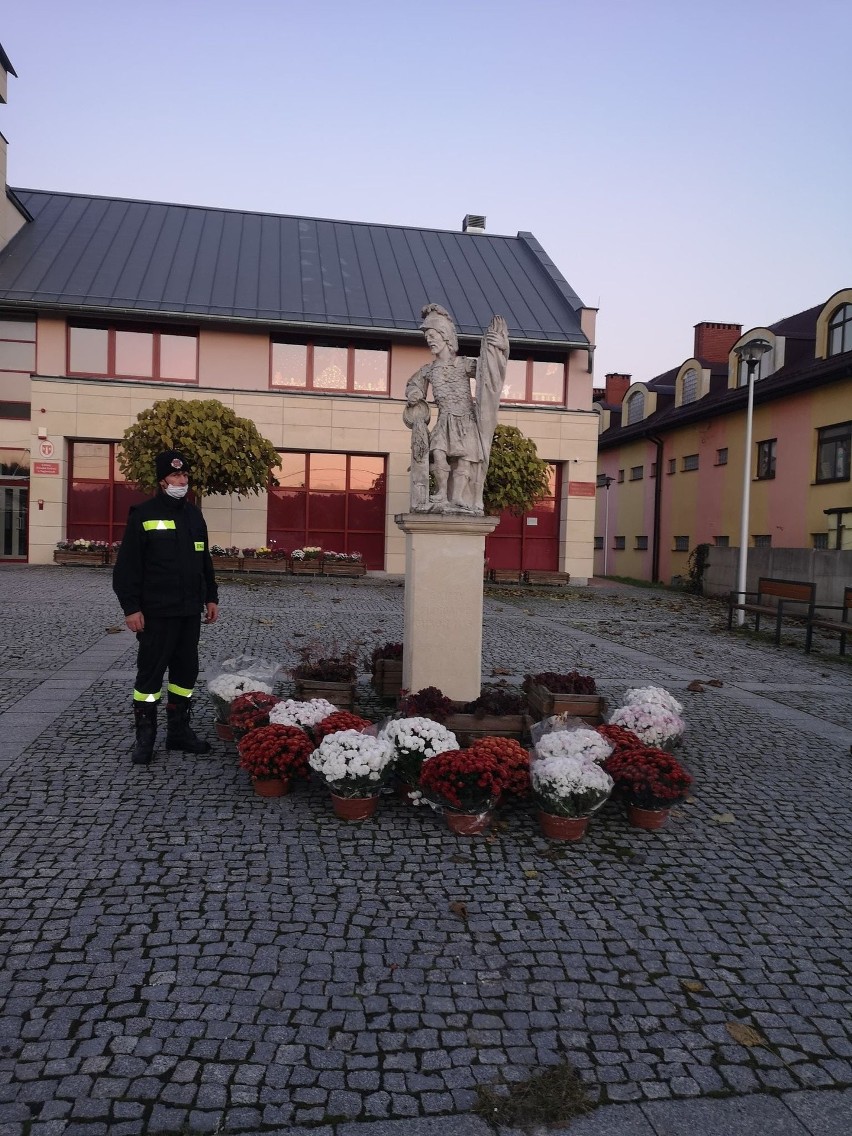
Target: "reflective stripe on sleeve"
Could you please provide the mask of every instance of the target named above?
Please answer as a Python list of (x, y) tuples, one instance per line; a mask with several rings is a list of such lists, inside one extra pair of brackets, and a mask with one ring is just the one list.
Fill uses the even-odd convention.
[(177, 528), (174, 520), (161, 519), (163, 520), (151, 520), (143, 521), (143, 527), (144, 531), (174, 530)]

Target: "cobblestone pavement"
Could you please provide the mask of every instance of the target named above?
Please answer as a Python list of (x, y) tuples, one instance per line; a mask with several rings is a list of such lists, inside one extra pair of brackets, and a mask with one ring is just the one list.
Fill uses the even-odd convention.
[[(436, 816), (385, 798), (376, 819), (359, 827), (338, 823), (314, 786), (272, 802), (254, 796), (229, 747), (217, 740), (209, 758), (159, 751), (147, 769), (129, 764), (135, 643), (125, 631), (103, 570), (5, 567), (0, 571), (0, 790), (3, 802), (0, 846), (0, 1136), (125, 1136), (214, 1132), (339, 1136), (484, 1136), (493, 1129), (472, 1113), (478, 1085), (516, 1082), (568, 1059), (602, 1108), (569, 1129), (578, 1136), (719, 1132), (833, 1136), (849, 1132), (852, 1109), (849, 864), (852, 719), (852, 671), (829, 641), (806, 657), (797, 631), (778, 649), (767, 637), (727, 633), (718, 603), (670, 592), (615, 586), (545, 590), (490, 589), (485, 602), (484, 675), (577, 667), (592, 674), (612, 702), (630, 685), (660, 683), (683, 699), (689, 731), (683, 756), (695, 777), (694, 794), (659, 835), (629, 829), (615, 805), (606, 805), (580, 845), (549, 845), (528, 809), (508, 814), (488, 837), (454, 837)], [(295, 648), (313, 637), (370, 647), (401, 636), (403, 588), (397, 579), (223, 581), (221, 622), (202, 633), (203, 666), (242, 651), (293, 661)], [(761, 1045), (740, 1045), (728, 1030), (733, 1023), (759, 1031)], [(723, 682), (693, 694), (685, 689), (694, 679)], [(359, 691), (364, 709), (379, 712), (364, 683)], [(203, 695), (197, 717), (207, 727)]]

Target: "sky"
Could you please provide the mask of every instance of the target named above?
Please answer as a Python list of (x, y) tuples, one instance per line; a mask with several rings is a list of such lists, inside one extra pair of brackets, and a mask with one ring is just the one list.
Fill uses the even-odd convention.
[(852, 282), (852, 5), (846, 0), (584, 0), (430, 0), (241, 0), (30, 0), (6, 7), (0, 19), (0, 40), (17, 73), (0, 114), (0, 130), (8, 141), (8, 181), (13, 186), (442, 229), (459, 229), (466, 213), (485, 215), (489, 233), (532, 231), (587, 307), (598, 307), (595, 382), (612, 370), (644, 382), (691, 356), (694, 324), (707, 320), (759, 327), (819, 304)]

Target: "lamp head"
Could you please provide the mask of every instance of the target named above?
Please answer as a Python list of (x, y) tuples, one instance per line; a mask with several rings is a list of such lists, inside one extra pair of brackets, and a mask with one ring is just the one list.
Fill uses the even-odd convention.
[(734, 350), (740, 360), (750, 364), (758, 363), (763, 354), (770, 350), (772, 345), (767, 341), (763, 339), (755, 339), (749, 341), (734, 348)]

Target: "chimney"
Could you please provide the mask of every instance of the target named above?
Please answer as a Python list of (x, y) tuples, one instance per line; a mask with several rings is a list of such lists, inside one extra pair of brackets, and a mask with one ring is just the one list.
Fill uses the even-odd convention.
[(462, 225), (462, 232), (469, 233), (480, 234), (485, 233), (486, 219), (484, 215), (473, 215), (469, 214), (464, 217)]
[(631, 374), (609, 373), (605, 375), (605, 391), (604, 400), (607, 404), (616, 405), (620, 405), (631, 383)]
[(727, 323), (702, 322), (694, 326), (694, 357), (713, 363), (726, 363), (730, 352), (735, 342), (740, 338), (742, 331), (742, 325)]

